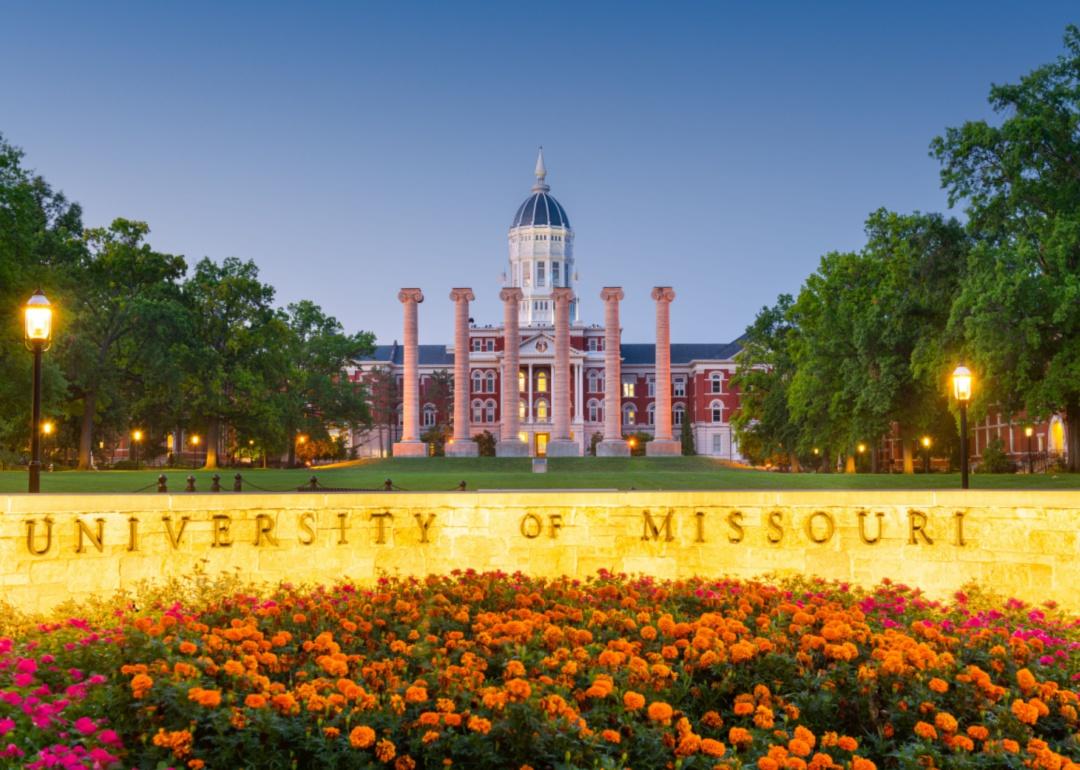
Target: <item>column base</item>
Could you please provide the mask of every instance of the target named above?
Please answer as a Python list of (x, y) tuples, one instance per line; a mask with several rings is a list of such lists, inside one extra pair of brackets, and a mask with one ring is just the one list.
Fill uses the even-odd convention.
[(645, 447), (647, 456), (651, 457), (670, 456), (682, 456), (682, 446), (680, 441), (670, 440), (654, 440), (646, 443)]
[(422, 458), (428, 456), (428, 446), (425, 442), (417, 441), (401, 441), (393, 443), (393, 457), (398, 458), (408, 457), (409, 458)]
[(452, 444), (448, 444), (445, 448), (445, 453), (447, 457), (475, 457), (479, 456), (479, 447), (476, 442), (470, 439), (455, 439)]
[(622, 439), (608, 439), (598, 443), (596, 449), (596, 455), (599, 457), (629, 457), (631, 453), (629, 445), (627, 441)]
[(546, 449), (546, 453), (548, 457), (576, 457), (581, 456), (581, 450), (577, 442), (571, 439), (555, 439), (548, 442)]
[(530, 449), (527, 443), (518, 439), (500, 440), (496, 445), (496, 457), (526, 457), (530, 456)]

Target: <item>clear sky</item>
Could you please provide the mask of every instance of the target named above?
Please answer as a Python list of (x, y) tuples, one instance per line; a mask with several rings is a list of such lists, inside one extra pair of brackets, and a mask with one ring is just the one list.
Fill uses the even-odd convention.
[(507, 258), (506, 228), (530, 188), (537, 144), (544, 145), (552, 192), (566, 208), (575, 230), (583, 321), (602, 321), (599, 292), (603, 285), (623, 285), (625, 341), (653, 340), (652, 285), (672, 285), (678, 296), (671, 310), (674, 341), (723, 343), (740, 335), (760, 307), (797, 288), (828, 250), (858, 248), (866, 215), (881, 205), (905, 212), (947, 207), (927, 144), (947, 126), (990, 115), (985, 99), (991, 82), (1008, 82), (1060, 54), (1064, 26), (1080, 20), (1076, 2), (555, 2), (249, 2), (0, 2), (0, 133), (27, 152), (27, 163), (84, 206), (86, 223), (99, 226), (118, 216), (148, 221), (154, 247), (196, 259), (254, 258), (282, 302), (313, 298), (351, 330), (372, 329), (383, 343), (401, 336), (400, 286), (421, 286), (427, 297), (420, 314), (421, 342), (451, 342), (452, 286), (473, 286), (477, 322), (499, 321), (498, 289)]

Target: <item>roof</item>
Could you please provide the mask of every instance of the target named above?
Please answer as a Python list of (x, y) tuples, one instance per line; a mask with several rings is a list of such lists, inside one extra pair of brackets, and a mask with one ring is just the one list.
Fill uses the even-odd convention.
[[(420, 344), (418, 348), (418, 366), (435, 366), (439, 365), (452, 366), (454, 362), (454, 356), (445, 345), (427, 344)], [(358, 358), (357, 360), (378, 362), (400, 366), (403, 365), (403, 346), (397, 343), (390, 345), (377, 345), (371, 355)]]
[[(687, 364), (696, 360), (730, 360), (740, 351), (741, 345), (737, 342), (729, 343), (671, 343), (671, 364)], [(624, 365), (650, 365), (655, 363), (655, 344), (623, 343), (621, 347), (621, 353)]]
[(542, 225), (570, 228), (569, 219), (564, 209), (554, 197), (544, 191), (536, 191), (521, 204), (516, 213), (511, 227)]

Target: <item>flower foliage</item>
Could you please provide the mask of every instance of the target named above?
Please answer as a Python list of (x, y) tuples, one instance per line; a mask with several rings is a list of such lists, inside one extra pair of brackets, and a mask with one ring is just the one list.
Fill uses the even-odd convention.
[(139, 612), (119, 602), (109, 622), (72, 621), (36, 627), (0, 642), (0, 766), (37, 768), (202, 767), (281, 767), (425, 769), (722, 768), (853, 770), (918, 767), (1079, 769), (1080, 624), (1074, 619), (1012, 601), (994, 610), (959, 593), (948, 603), (930, 601), (911, 588), (885, 583), (866, 593), (836, 583), (688, 580), (669, 582), (602, 573), (587, 581), (465, 572), (449, 576), (382, 580), (375, 586), (281, 587), (269, 592), (214, 589), (182, 602), (148, 601)]

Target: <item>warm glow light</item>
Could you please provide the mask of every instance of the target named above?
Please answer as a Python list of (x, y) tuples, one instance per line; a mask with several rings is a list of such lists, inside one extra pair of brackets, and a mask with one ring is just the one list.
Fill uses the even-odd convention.
[(144, 435), (142, 430), (137, 429), (132, 432), (132, 438), (134, 442), (141, 442)]
[(254, 439), (249, 439), (248, 444), (249, 442), (249, 446), (254, 446), (255, 442)]
[(860, 454), (865, 452), (867, 447), (864, 443), (859, 443), (857, 446), (857, 450)]
[(306, 443), (308, 438), (308, 437), (302, 434), (297, 437), (297, 443), (302, 445)]
[(815, 456), (819, 455), (819, 449), (816, 447), (814, 447), (812, 451)]
[(42, 423), (41, 428), (42, 433), (47, 436), (52, 434), (55, 429), (55, 424), (51, 421), (46, 421)]
[(628, 441), (629, 446), (632, 448), (636, 446), (637, 442), (636, 438), (631, 437)]
[(45, 343), (51, 340), (52, 332), (52, 309), (50, 303), (42, 292), (38, 290), (31, 297), (24, 308), (25, 328), (25, 337), (28, 342), (37, 343)]
[(958, 402), (965, 403), (970, 401), (972, 393), (972, 373), (966, 366), (960, 365), (954, 371), (952, 377), (954, 396)]
[(931, 444), (931, 438), (928, 436), (923, 436), (921, 440), (922, 446), (925, 448), (929, 448)]
[(1028, 438), (1032, 437), (1034, 431), (1033, 427), (1029, 426), (1028, 425), (1025, 429), (1025, 434)]
[(197, 435), (192, 435), (190, 438), (190, 443), (195, 446), (198, 446), (200, 442), (200, 437), (196, 434)]

